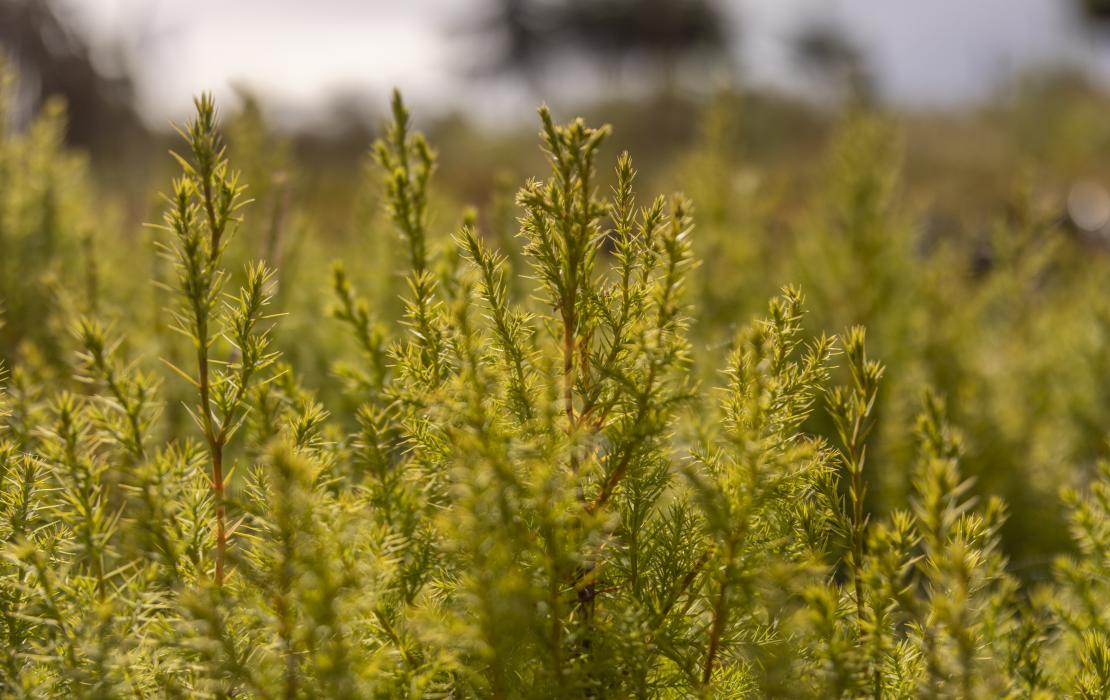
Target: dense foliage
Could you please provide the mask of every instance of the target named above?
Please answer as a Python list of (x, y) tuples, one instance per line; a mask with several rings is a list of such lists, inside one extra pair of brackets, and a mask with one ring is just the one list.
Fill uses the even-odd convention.
[[(1061, 474), (1083, 474), (1099, 452), (1110, 407), (1101, 391), (1110, 307), (1096, 294), (1104, 263), (1062, 244), (1031, 204), (1000, 224), (989, 270), (964, 275), (958, 244), (920, 241), (895, 205), (897, 152), (888, 123), (859, 115), (840, 135), (822, 211), (790, 242), (774, 241), (727, 183), (712, 136), (688, 164), (690, 191), (705, 198), (706, 225), (694, 230), (692, 205), (683, 197), (638, 199), (631, 157), (617, 157), (611, 177), (599, 154), (609, 131), (540, 114), (549, 173), (523, 187), (483, 226), (465, 211), (452, 237), (439, 234), (430, 211), (437, 158), (395, 95), (390, 128), (373, 151), (394, 242), (333, 267), (331, 304), (319, 302), (318, 256), (289, 233), (281, 179), (261, 183), (251, 208), (208, 97), (199, 97), (154, 234), (160, 257), (134, 254), (144, 247), (99, 241), (82, 163), (60, 146), (61, 110), (51, 107), (24, 132), (0, 134), (0, 257), (6, 353), (0, 451), (0, 686), (5, 696), (150, 697), (1106, 697), (1110, 692), (1110, 466), (1057, 501)], [(814, 313), (794, 286), (779, 290), (757, 320), (734, 328), (735, 308), (764, 293), (771, 258), (812, 290)], [(262, 179), (287, 157), (239, 123), (247, 171)], [(1015, 573), (1005, 552), (1071, 555)], [(1022, 532), (1068, 523), (1071, 547), (1050, 533), (1023, 549)], [(1009, 531), (1003, 498), (1015, 495), (1022, 520)]]

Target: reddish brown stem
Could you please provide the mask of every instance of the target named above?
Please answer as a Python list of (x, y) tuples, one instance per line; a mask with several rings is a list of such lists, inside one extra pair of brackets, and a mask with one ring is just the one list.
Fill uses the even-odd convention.
[(708, 685), (712, 677), (715, 660), (718, 654), (720, 645), (727, 619), (729, 581), (732, 571), (732, 560), (734, 552), (734, 543), (730, 541), (726, 551), (726, 565), (719, 593), (714, 607), (713, 620), (711, 628), (708, 648), (703, 673), (703, 684)]
[(224, 480), (222, 460), (223, 453), (222, 444), (217, 441), (212, 444), (213, 470), (213, 487), (216, 511), (217, 539), (217, 546), (215, 568), (215, 582), (218, 587), (222, 587), (224, 579), (224, 563), (227, 541), (225, 520), (226, 516), (224, 500)]
[(573, 399), (574, 379), (574, 356), (575, 350), (574, 327), (574, 314), (571, 312), (564, 314), (563, 356), (564, 354), (563, 377), (564, 408), (568, 423), (568, 434), (573, 432), (575, 419)]

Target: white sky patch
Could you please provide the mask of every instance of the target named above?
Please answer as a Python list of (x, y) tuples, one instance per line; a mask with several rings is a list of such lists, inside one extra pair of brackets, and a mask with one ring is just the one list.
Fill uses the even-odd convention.
[(433, 0), (414, 0), (410, 3), (377, 2), (355, 3), (344, 0), (297, 2), (290, 0), (173, 0), (63, 0), (71, 19), (88, 26), (103, 43), (121, 39), (133, 59), (142, 105), (152, 123), (179, 117), (190, 112), (192, 95), (209, 89), (222, 99), (232, 92), (232, 85), (243, 84), (263, 96), (293, 107), (307, 115), (324, 110), (333, 96), (366, 93), (383, 96), (396, 84), (418, 103), (443, 90), (450, 57), (438, 26), (425, 20), (417, 10), (421, 5), (430, 10), (444, 3)]

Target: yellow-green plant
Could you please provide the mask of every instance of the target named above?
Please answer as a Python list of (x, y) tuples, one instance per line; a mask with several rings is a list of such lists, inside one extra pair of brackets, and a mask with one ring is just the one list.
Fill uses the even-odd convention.
[[(92, 314), (68, 319), (77, 350), (71, 377), (52, 380), (21, 352), (0, 400), (0, 687), (4, 696), (344, 698), (391, 697), (1102, 697), (1110, 685), (1104, 556), (1110, 507), (1105, 473), (1086, 496), (1066, 496), (1077, 552), (1057, 565), (1055, 580), (1026, 588), (1010, 570), (1001, 541), (1006, 512), (999, 498), (980, 499), (963, 471), (971, 439), (954, 428), (941, 395), (927, 391), (907, 447), (870, 448), (883, 439), (885, 382), (899, 368), (920, 379), (912, 347), (889, 370), (869, 356), (865, 331), (854, 325), (840, 338), (812, 333), (801, 290), (786, 286), (760, 317), (706, 349), (690, 340), (699, 305), (693, 205), (682, 196), (638, 201), (631, 156), (618, 156), (607, 193), (598, 174), (608, 130), (539, 113), (548, 176), (527, 181), (517, 194), (519, 245), (501, 233), (485, 236), (470, 211), (447, 236), (430, 213), (436, 156), (395, 94), (390, 127), (374, 150), (397, 243), (404, 252), (403, 316), (395, 327), (355, 290), (352, 259), (332, 270), (334, 328), (346, 328), (359, 351), (343, 371), (343, 400), (320, 399), (294, 363), (281, 364), (269, 331), (273, 272), (248, 263), (239, 292), (229, 292), (225, 252), (247, 209), (209, 97), (198, 98), (158, 238), (175, 274), (166, 284), (176, 301), (163, 321), (185, 338), (186, 350), (159, 365), (142, 356), (144, 336)], [(830, 247), (847, 240), (875, 266), (889, 256), (910, 269), (913, 256), (881, 235), (887, 223), (887, 163), (878, 174), (846, 176)], [(880, 324), (926, 285), (886, 270), (883, 283), (901, 291), (853, 298), (859, 312)], [(898, 470), (906, 475), (906, 497), (880, 511), (867, 497), (871, 477)], [(184, 380), (196, 429), (180, 430), (163, 417), (163, 396), (177, 395)], [(822, 295), (826, 303), (852, 263), (842, 250)], [(967, 355), (961, 371), (974, 376), (978, 355)], [(981, 289), (985, 308), (998, 298)]]

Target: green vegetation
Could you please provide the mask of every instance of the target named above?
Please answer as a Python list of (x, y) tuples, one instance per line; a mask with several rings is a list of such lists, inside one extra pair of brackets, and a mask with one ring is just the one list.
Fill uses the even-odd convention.
[[(708, 113), (701, 142), (674, 170), (703, 213), (682, 196), (642, 199), (630, 155), (607, 156), (609, 130), (539, 112), (547, 175), (445, 223), (450, 200), (432, 189), (438, 158), (395, 95), (390, 126), (373, 150), (375, 189), (357, 208), (357, 240), (312, 236), (314, 209), (288, 203), (297, 159), (267, 134), (252, 106), (232, 125), (227, 148), (211, 97), (198, 98), (159, 221), (141, 238), (112, 231), (119, 216), (98, 207), (82, 161), (61, 146), (62, 110), (52, 105), (24, 131), (0, 133), (0, 258), (4, 368), (0, 440), (0, 683), (4, 697), (885, 697), (1106, 697), (1110, 692), (1110, 466), (1100, 466), (1110, 409), (1102, 383), (1110, 364), (1110, 308), (1102, 289), (1108, 261), (1091, 243), (1067, 233), (1022, 189), (981, 241), (928, 235), (901, 198), (898, 130), (874, 113), (846, 118), (798, 227), (783, 237), (759, 187), (745, 189), (734, 175), (727, 100)], [(986, 244), (988, 264), (971, 265)]]

